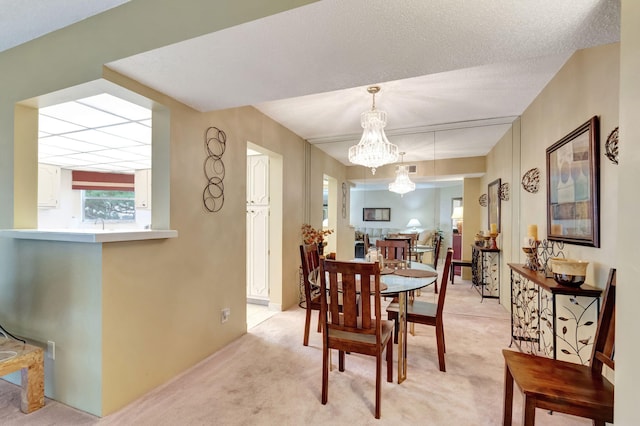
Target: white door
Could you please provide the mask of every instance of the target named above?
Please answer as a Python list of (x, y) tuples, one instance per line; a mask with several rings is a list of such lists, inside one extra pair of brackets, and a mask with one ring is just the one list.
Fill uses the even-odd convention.
[(247, 300), (251, 302), (268, 302), (269, 298), (269, 206), (247, 206)]

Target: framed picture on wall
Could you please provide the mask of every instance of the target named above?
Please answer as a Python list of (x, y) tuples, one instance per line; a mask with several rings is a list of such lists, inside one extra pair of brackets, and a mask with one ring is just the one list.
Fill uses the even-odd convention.
[(363, 221), (390, 221), (390, 208), (363, 208)]
[(499, 195), (499, 189), (501, 185), (501, 179), (497, 179), (488, 184), (488, 192), (487, 194), (488, 198), (487, 202), (488, 212), (488, 229), (492, 230), (491, 224), (495, 224), (497, 228), (497, 232), (500, 233), (501, 231), (500, 217), (501, 211), (501, 201)]
[(594, 116), (576, 129), (551, 146), (546, 150), (547, 170), (547, 236), (549, 240), (562, 241), (568, 243), (595, 247), (599, 247), (599, 134), (598, 116)]

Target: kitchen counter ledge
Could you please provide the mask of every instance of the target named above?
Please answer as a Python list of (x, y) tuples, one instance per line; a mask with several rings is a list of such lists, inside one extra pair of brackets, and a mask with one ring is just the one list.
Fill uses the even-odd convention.
[(102, 243), (158, 239), (176, 238), (179, 233), (175, 230), (155, 230), (151, 229), (147, 230), (139, 229), (106, 230), (96, 229), (5, 229), (0, 231), (0, 237), (19, 239), (40, 240), (88, 243)]

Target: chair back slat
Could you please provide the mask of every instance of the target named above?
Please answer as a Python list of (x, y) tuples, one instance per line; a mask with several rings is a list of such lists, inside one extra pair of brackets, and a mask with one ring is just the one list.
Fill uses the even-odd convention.
[(407, 260), (409, 256), (409, 242), (405, 239), (395, 240), (376, 240), (376, 247), (379, 248), (384, 259), (393, 260)]
[(363, 237), (364, 245), (364, 250), (365, 256), (368, 252), (370, 247), (370, 241), (369, 234), (365, 233)]
[(436, 234), (434, 238), (434, 254), (433, 265), (434, 269), (437, 269), (437, 265), (438, 263), (440, 250), (442, 241), (442, 237), (440, 234)]
[(316, 270), (319, 266), (319, 254), (317, 245), (314, 243), (312, 244), (308, 244), (300, 245), (301, 267), (302, 265), (303, 278), (305, 294), (305, 298), (308, 306), (312, 295), (311, 285), (308, 281), (312, 271)]
[[(328, 300), (332, 306), (341, 296), (342, 302), (342, 314), (338, 312), (337, 307), (330, 306), (330, 317), (325, 317), (325, 323), (329, 329), (352, 331), (361, 333), (374, 334), (379, 338), (381, 334), (381, 323), (375, 319), (381, 315), (380, 300), (380, 271), (377, 263), (354, 262), (344, 262), (326, 259), (322, 259), (320, 267), (320, 277), (321, 293), (323, 309), (328, 310), (325, 306)], [(357, 301), (357, 297), (360, 292), (360, 312)]]
[(601, 309), (590, 362), (593, 373), (601, 373), (603, 364), (604, 364), (614, 369), (615, 364), (613, 359), (615, 350), (615, 309), (616, 287), (616, 268), (611, 268), (608, 278), (604, 296), (602, 309)]

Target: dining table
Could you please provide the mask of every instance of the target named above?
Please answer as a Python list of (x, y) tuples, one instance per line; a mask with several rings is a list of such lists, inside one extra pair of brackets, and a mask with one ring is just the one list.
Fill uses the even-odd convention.
[(407, 262), (406, 268), (402, 269), (396, 269), (384, 268), (381, 273), (380, 282), (387, 287), (380, 292), (381, 296), (393, 296), (397, 295), (399, 308), (398, 311), (398, 376), (397, 380), (400, 384), (407, 378), (407, 314), (409, 298), (408, 295), (412, 292), (434, 284), (437, 278), (437, 272), (433, 267), (419, 262)]

